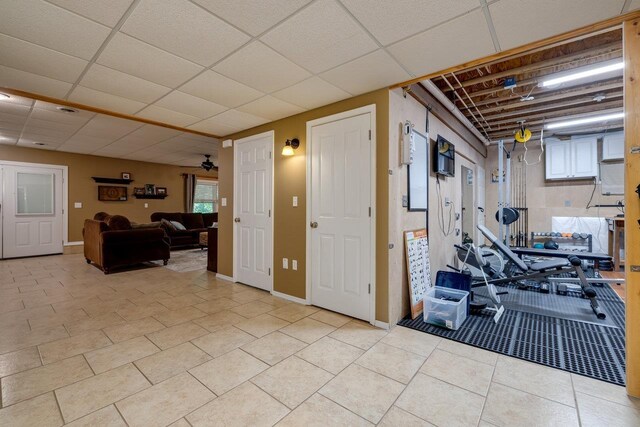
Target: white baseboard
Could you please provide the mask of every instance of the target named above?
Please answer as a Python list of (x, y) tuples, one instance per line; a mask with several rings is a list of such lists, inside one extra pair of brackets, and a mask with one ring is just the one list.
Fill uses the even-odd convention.
[(221, 273), (216, 273), (216, 278), (217, 278), (228, 281), (233, 282), (235, 282), (234, 278), (225, 275), (219, 274)]
[(75, 241), (71, 242), (68, 242), (64, 243), (64, 246), (77, 246), (82, 245), (85, 243), (82, 241)]
[(309, 302), (305, 299), (303, 299), (286, 294), (271, 290), (271, 294), (274, 296), (300, 304), (307, 305), (309, 305)]
[(389, 330), (389, 325), (388, 323), (376, 320), (375, 320), (373, 324), (374, 326), (385, 330)]

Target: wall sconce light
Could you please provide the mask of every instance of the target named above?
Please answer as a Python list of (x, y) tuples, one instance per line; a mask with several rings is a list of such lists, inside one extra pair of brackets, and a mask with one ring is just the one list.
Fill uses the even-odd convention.
[(298, 139), (297, 138), (293, 138), (292, 140), (287, 139), (285, 143), (285, 145), (282, 150), (282, 155), (285, 156), (293, 156), (294, 154), (294, 150), (298, 148), (300, 143)]

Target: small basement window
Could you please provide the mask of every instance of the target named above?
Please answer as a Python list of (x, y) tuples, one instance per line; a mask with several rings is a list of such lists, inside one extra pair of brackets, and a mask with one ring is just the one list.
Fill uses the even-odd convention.
[(213, 180), (197, 179), (193, 205), (193, 213), (214, 213), (218, 212), (218, 182)]

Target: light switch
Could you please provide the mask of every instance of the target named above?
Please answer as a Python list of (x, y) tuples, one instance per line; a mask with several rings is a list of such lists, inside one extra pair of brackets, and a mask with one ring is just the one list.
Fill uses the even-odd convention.
[(297, 207), (298, 205), (298, 198), (297, 196), (293, 196), (293, 207)]
[(227, 207), (227, 201), (226, 197), (222, 197), (224, 198), (221, 198), (221, 206), (225, 207), (226, 205)]
[(82, 202), (74, 202), (74, 208), (78, 208), (76, 209), (82, 208)]
[(144, 208), (148, 208), (148, 203), (144, 203)]
[(292, 270), (297, 270), (298, 264), (297, 265), (297, 260), (292, 260)]
[(284, 269), (288, 269), (288, 260), (287, 258), (283, 258), (282, 262), (283, 268)]

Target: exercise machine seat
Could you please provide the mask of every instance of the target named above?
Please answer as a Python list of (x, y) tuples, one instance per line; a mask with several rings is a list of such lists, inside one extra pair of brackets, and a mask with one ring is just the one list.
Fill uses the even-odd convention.
[(543, 271), (565, 267), (570, 264), (567, 260), (563, 259), (551, 259), (553, 260), (548, 260), (534, 263), (529, 266), (532, 271)]

